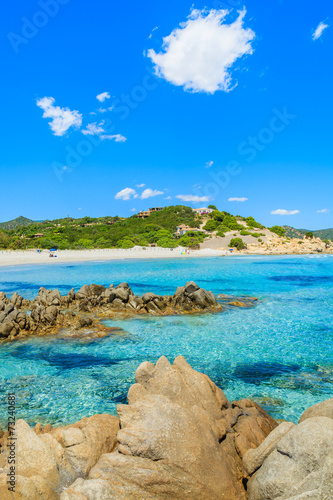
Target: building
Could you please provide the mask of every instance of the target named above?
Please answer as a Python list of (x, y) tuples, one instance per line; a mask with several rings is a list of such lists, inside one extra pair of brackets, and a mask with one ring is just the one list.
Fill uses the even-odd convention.
[(214, 211), (213, 209), (202, 207), (204, 208), (193, 209), (193, 213), (194, 212), (197, 214), (202, 216), (203, 215), (207, 215), (213, 212)]
[(186, 234), (186, 233), (191, 231), (192, 232), (197, 232), (201, 230), (197, 228), (192, 228), (184, 224), (182, 224), (176, 228), (176, 233), (178, 236), (182, 236)]
[(145, 219), (149, 217), (151, 214), (162, 210), (162, 207), (152, 207), (154, 208), (149, 208), (149, 210), (147, 211), (141, 211), (137, 214), (137, 218)]
[(40, 238), (44, 236), (44, 234), (42, 233), (37, 233), (33, 235), (33, 238)]

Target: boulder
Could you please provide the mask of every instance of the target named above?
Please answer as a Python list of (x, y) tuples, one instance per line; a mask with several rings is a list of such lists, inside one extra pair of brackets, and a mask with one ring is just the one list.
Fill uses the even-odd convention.
[(263, 442), (255, 449), (251, 448), (245, 454), (243, 460), (243, 465), (245, 472), (245, 476), (250, 476), (262, 465), (264, 461), (277, 446), (280, 439), (292, 429), (295, 425), (294, 423), (285, 421), (283, 422), (271, 432)]
[(199, 290), (200, 287), (193, 281), (189, 281), (191, 282), (187, 282), (185, 286), (185, 292), (188, 294), (190, 294), (198, 290)]
[(21, 308), (23, 300), (23, 296), (22, 298), (17, 292), (15, 292), (10, 299), (12, 304), (17, 308)]
[(299, 420), (299, 424), (300, 423), (309, 418), (316, 417), (325, 417), (333, 419), (333, 398), (332, 398), (317, 404), (309, 408), (304, 412)]
[(101, 285), (91, 284), (88, 289), (88, 295), (91, 296), (98, 297), (104, 293), (106, 289), (105, 287)]
[(87, 298), (89, 294), (89, 286), (87, 285), (85, 285), (80, 288), (80, 289), (76, 294), (75, 298), (77, 299), (75, 300), (79, 300)]
[(298, 500), (304, 499), (319, 500), (324, 500), (332, 498), (333, 484), (333, 419), (325, 417), (313, 417), (307, 419), (287, 432), (278, 442), (263, 464), (251, 478), (248, 483), (248, 500), (285, 500), (289, 499)]
[[(245, 402), (231, 405), (221, 390), (207, 376), (193, 370), (182, 357), (176, 358), (172, 366), (163, 356), (155, 365), (148, 362), (141, 364), (136, 372), (136, 383), (130, 389), (128, 395), (129, 405), (118, 405), (121, 429), (118, 433), (118, 448), (112, 453), (105, 453), (91, 470), (86, 480), (78, 480), (62, 493), (61, 500), (112, 498), (131, 500), (140, 498), (155, 499), (169, 498), (211, 500), (217, 499), (234, 500), (245, 500), (246, 494), (243, 482), (242, 463), (235, 443), (236, 437), (241, 436), (242, 430), (248, 429), (246, 437), (250, 447), (257, 446), (277, 424), (262, 410)], [(244, 424), (249, 419), (249, 426)]]
[(146, 304), (151, 301), (155, 299), (160, 297), (154, 293), (150, 292), (146, 292), (142, 297), (142, 300), (144, 304)]

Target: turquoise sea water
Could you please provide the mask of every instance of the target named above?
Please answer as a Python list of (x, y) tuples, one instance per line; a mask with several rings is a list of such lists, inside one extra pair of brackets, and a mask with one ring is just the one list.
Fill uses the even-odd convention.
[(160, 294), (174, 293), (176, 287), (193, 278), (200, 286), (215, 292), (239, 296), (256, 296), (260, 299), (253, 309), (234, 309), (218, 314), (153, 318), (140, 317), (124, 320), (108, 321), (108, 325), (123, 327), (124, 333), (94, 340), (68, 339), (51, 336), (0, 344), (0, 425), (5, 425), (6, 415), (4, 404), (7, 392), (15, 392), (18, 406), (18, 417), (26, 419), (32, 425), (36, 423), (68, 424), (95, 413), (116, 413), (116, 404), (125, 402), (128, 389), (133, 382), (135, 369), (144, 360), (155, 362), (163, 354), (171, 361), (180, 353), (196, 369), (205, 373), (224, 390), (230, 400), (248, 397), (258, 402), (274, 417), (296, 421), (307, 407), (333, 396), (333, 295), (333, 256), (271, 257), (267, 256), (141, 261), (119, 261), (73, 264), (0, 268), (0, 289), (10, 296), (15, 290), (27, 298), (35, 297), (40, 286), (57, 288), (65, 295), (73, 285), (76, 290), (82, 285), (91, 282), (107, 285), (127, 281), (137, 295), (150, 291)]

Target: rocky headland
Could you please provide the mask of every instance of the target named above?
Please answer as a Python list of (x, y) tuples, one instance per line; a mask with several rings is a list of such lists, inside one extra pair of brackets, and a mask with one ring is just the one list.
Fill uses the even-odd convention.
[(19, 420), (15, 425), (16, 466), (10, 477), (9, 460), (13, 439), (8, 432), (0, 431), (1, 454), (0, 459), (0, 498), (4, 500), (109, 500), (153, 499), (202, 500), (332, 500), (333, 483), (333, 399), (309, 408), (301, 417), (298, 425), (284, 421), (279, 423), (269, 416), (261, 407), (247, 399), (230, 402), (222, 391), (207, 376), (192, 369), (182, 356), (178, 356), (172, 366), (164, 356), (155, 364), (144, 362), (138, 368), (135, 375), (136, 382), (128, 391), (128, 404), (117, 405), (118, 416), (96, 415), (65, 427), (52, 428), (50, 424), (43, 427), (38, 423), (33, 430), (24, 420)]
[(220, 312), (227, 306), (246, 307), (252, 306), (256, 298), (249, 298), (242, 301), (226, 296), (222, 296), (219, 304), (213, 293), (201, 288), (191, 280), (184, 286), (178, 287), (174, 295), (166, 295), (162, 296), (149, 292), (140, 297), (135, 295), (127, 283), (122, 283), (116, 286), (112, 284), (107, 288), (101, 285), (92, 284), (82, 286), (78, 292), (73, 289), (65, 296), (61, 296), (59, 290), (47, 290), (42, 287), (33, 301), (25, 299), (15, 292), (10, 299), (0, 291), (0, 339), (11, 340), (33, 334), (41, 335), (58, 333), (61, 329), (69, 329), (75, 332), (83, 331), (88, 329), (91, 335), (102, 336), (116, 330), (105, 326), (100, 320), (122, 315), (164, 315), (191, 314), (207, 312)]

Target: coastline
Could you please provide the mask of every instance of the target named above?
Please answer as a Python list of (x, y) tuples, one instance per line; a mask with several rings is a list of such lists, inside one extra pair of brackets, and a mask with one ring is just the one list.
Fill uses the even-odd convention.
[(208, 257), (231, 257), (280, 256), (328, 255), (332, 255), (332, 252), (301, 252), (297, 253), (291, 252), (255, 251), (234, 251), (232, 253), (225, 249), (214, 249), (208, 248), (197, 250), (187, 250), (180, 247), (172, 250), (160, 247), (143, 249), (139, 247), (135, 247), (130, 249), (108, 249), (76, 250), (60, 250), (54, 253), (58, 256), (50, 259), (48, 249), (38, 254), (36, 250), (6, 250), (0, 251), (0, 267), (14, 266), (55, 264), (93, 262), (119, 260), (139, 260), (203, 258)]
[(35, 250), (8, 250), (0, 251), (0, 267), (43, 264), (55, 264), (71, 262), (106, 261), (112, 260), (143, 259), (159, 259), (205, 257), (210, 257), (227, 256), (229, 252), (222, 250), (211, 249), (191, 250), (185, 254), (186, 249), (180, 247), (172, 250), (158, 247), (144, 249), (136, 247), (130, 249), (103, 249), (81, 250), (60, 250), (54, 253), (58, 256), (55, 258), (49, 258), (49, 251), (45, 250), (40, 254)]

